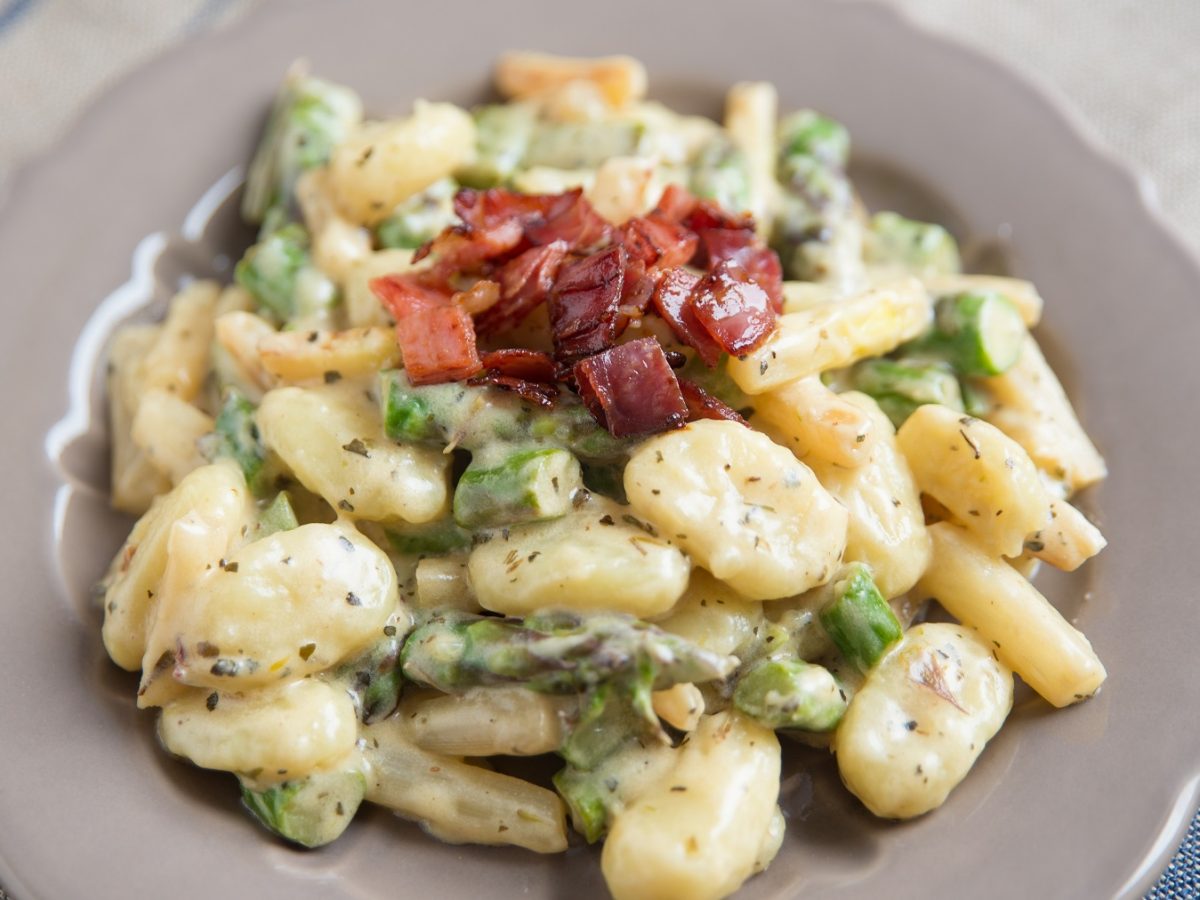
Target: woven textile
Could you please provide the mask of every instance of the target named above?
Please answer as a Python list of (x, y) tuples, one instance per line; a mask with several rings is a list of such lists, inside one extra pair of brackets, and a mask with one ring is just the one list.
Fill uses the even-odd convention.
[[(890, 0), (920, 23), (955, 36), (1034, 75), (1073, 104), (1110, 148), (1156, 181), (1166, 214), (1196, 250), (1200, 250), (1200, 92), (1200, 0)], [(123, 74), (192, 33), (232, 22), (260, 0), (173, 0), (154, 4), (138, 0), (0, 0), (0, 165), (0, 189), (16, 165), (46, 148), (67, 129), (78, 113)], [(1200, 897), (1200, 816), (1146, 900), (1181, 900)], [(0, 888), (0, 900), (13, 899)]]

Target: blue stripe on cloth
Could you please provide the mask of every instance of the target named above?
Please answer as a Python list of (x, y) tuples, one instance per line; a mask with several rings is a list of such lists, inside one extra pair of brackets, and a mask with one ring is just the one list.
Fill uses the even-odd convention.
[(0, 7), (0, 33), (4, 32), (9, 26), (13, 24), (25, 13), (33, 6), (36, 0), (9, 0), (9, 2)]

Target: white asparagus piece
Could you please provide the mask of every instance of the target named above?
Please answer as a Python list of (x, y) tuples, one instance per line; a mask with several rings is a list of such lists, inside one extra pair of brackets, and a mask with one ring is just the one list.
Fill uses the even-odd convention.
[(1092, 696), (1106, 678), (1105, 669), (1085, 636), (1071, 625), (1031, 583), (1005, 561), (988, 555), (966, 531), (948, 523), (939, 523), (929, 528), (934, 548), (931, 564), (914, 590), (914, 597), (934, 598), (957, 619), (977, 629), (993, 646), (998, 657), (1052, 705), (1061, 708)]

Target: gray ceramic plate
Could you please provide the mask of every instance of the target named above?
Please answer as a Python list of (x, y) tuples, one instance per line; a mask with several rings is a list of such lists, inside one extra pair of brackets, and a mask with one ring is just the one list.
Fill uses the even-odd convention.
[(106, 663), (88, 593), (126, 525), (103, 506), (104, 440), (93, 367), (113, 322), (165, 297), (185, 272), (218, 269), (242, 238), (221, 200), (235, 187), (274, 84), (294, 56), (309, 56), (317, 71), (360, 88), (373, 111), (401, 110), (417, 95), (471, 101), (485, 90), (489, 61), (501, 48), (533, 46), (570, 53), (629, 52), (647, 61), (657, 97), (699, 111), (717, 112), (723, 86), (742, 78), (767, 78), (778, 84), (786, 106), (817, 105), (849, 124), (873, 189), (900, 189), (911, 212), (947, 216), (965, 238), (1001, 242), (1013, 271), (1037, 281), (1049, 303), (1042, 335), (1112, 468), (1112, 480), (1087, 499), (1112, 544), (1080, 577), (1045, 583), (1046, 589), (1089, 635), (1110, 670), (1102, 696), (1078, 708), (1052, 714), (1038, 702), (1023, 703), (943, 810), (903, 826), (872, 821), (840, 787), (828, 758), (814, 752), (791, 752), (783, 799), (790, 816), (787, 841), (772, 869), (745, 888), (745, 897), (1134, 897), (1151, 883), (1195, 806), (1200, 768), (1200, 686), (1192, 661), (1200, 620), (1193, 579), (1198, 488), (1195, 349), (1200, 345), (1200, 270), (1163, 226), (1136, 180), (1096, 148), (1067, 114), (1018, 74), (919, 30), (872, 4), (742, 2), (717, 16), (694, 4), (615, 2), (585, 13), (519, 0), (473, 16), (462, 4), (395, 5), (387, 0), (349, 0), (335, 4), (277, 3), (228, 32), (199, 39), (136, 75), (89, 112), (57, 151), (21, 175), (0, 217), (0, 265), (8, 325), (0, 336), (0, 382), (8, 428), (0, 454), (7, 519), (0, 548), (7, 584), (0, 620), (0, 881), (20, 899), (170, 897), (603, 896), (596, 855), (581, 849), (552, 860), (521, 852), (447, 846), (382, 813), (367, 814), (338, 845), (315, 853), (294, 852), (265, 837), (237, 808), (232, 780), (177, 764), (157, 749), (149, 718), (133, 710), (133, 681)]

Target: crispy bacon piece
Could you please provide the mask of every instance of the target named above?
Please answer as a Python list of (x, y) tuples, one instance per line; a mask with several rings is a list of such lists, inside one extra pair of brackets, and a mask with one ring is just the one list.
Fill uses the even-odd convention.
[(501, 287), (496, 281), (486, 280), (479, 280), (467, 290), (453, 293), (451, 300), (453, 304), (460, 307), (473, 316), (479, 315), (489, 309), (497, 303), (501, 296)]
[(452, 304), (448, 294), (425, 286), (413, 276), (390, 275), (371, 280), (370, 287), (396, 321), (396, 332), (408, 378), (415, 385), (461, 380), (477, 373), (481, 367), (476, 348), (474, 327), (470, 315), (459, 306)]
[(564, 264), (559, 271), (557, 280), (549, 299), (549, 311), (556, 358), (569, 362), (604, 350), (615, 341), (618, 312), (624, 284), (625, 252), (619, 244), (605, 250)]
[(713, 228), (701, 231), (699, 235), (700, 256), (711, 271), (720, 263), (728, 261), (738, 264), (767, 294), (776, 312), (783, 313), (782, 268), (777, 254), (760, 242), (752, 230), (745, 229)]
[(585, 197), (580, 187), (559, 195), (550, 195), (551, 200), (540, 217), (527, 223), (525, 229), (525, 236), (533, 245), (542, 245), (557, 241), (565, 241), (572, 250), (583, 252), (595, 249), (611, 241), (613, 234), (613, 227), (597, 213)]
[(552, 407), (559, 394), (559, 389), (556, 385), (530, 381), (509, 376), (485, 374), (468, 379), (468, 384), (475, 385), (489, 385), (515, 393), (527, 401), (546, 408)]
[(695, 207), (697, 200), (687, 189), (677, 184), (669, 184), (664, 190), (659, 200), (651, 214), (674, 223), (681, 223)]
[(557, 379), (557, 367), (553, 359), (544, 352), (520, 348), (510, 348), (493, 351), (483, 354), (481, 361), (482, 367), (488, 372), (499, 376), (515, 378), (526, 381), (547, 384), (553, 384)]
[(561, 240), (543, 246), (530, 248), (505, 264), (494, 276), (501, 286), (501, 299), (476, 319), (476, 329), (481, 334), (491, 334), (515, 327), (534, 309), (547, 299), (567, 250), (567, 244)]
[(573, 372), (581, 398), (591, 414), (615, 436), (624, 437), (651, 434), (683, 426), (689, 411), (678, 382), (655, 338), (643, 338), (614, 347), (576, 363)]
[(695, 349), (703, 362), (709, 367), (716, 366), (721, 354), (721, 347), (697, 319), (692, 303), (692, 295), (702, 278), (682, 268), (676, 268), (666, 271), (658, 282), (652, 298), (654, 307), (669, 326), (679, 340)]
[(657, 267), (664, 269), (685, 264), (691, 260), (697, 249), (697, 235), (667, 217), (652, 213), (648, 216), (631, 218), (621, 227), (619, 238), (631, 259), (641, 261), (647, 269)]
[(776, 314), (767, 293), (752, 280), (743, 268), (732, 262), (721, 262), (695, 286), (691, 299), (691, 306), (698, 321), (722, 349), (733, 355), (742, 355), (757, 347), (774, 330)]
[(709, 419), (733, 421), (743, 425), (748, 425), (742, 415), (719, 399), (706, 392), (698, 384), (686, 379), (678, 378), (678, 383), (688, 409), (688, 421), (694, 421), (698, 419)]

